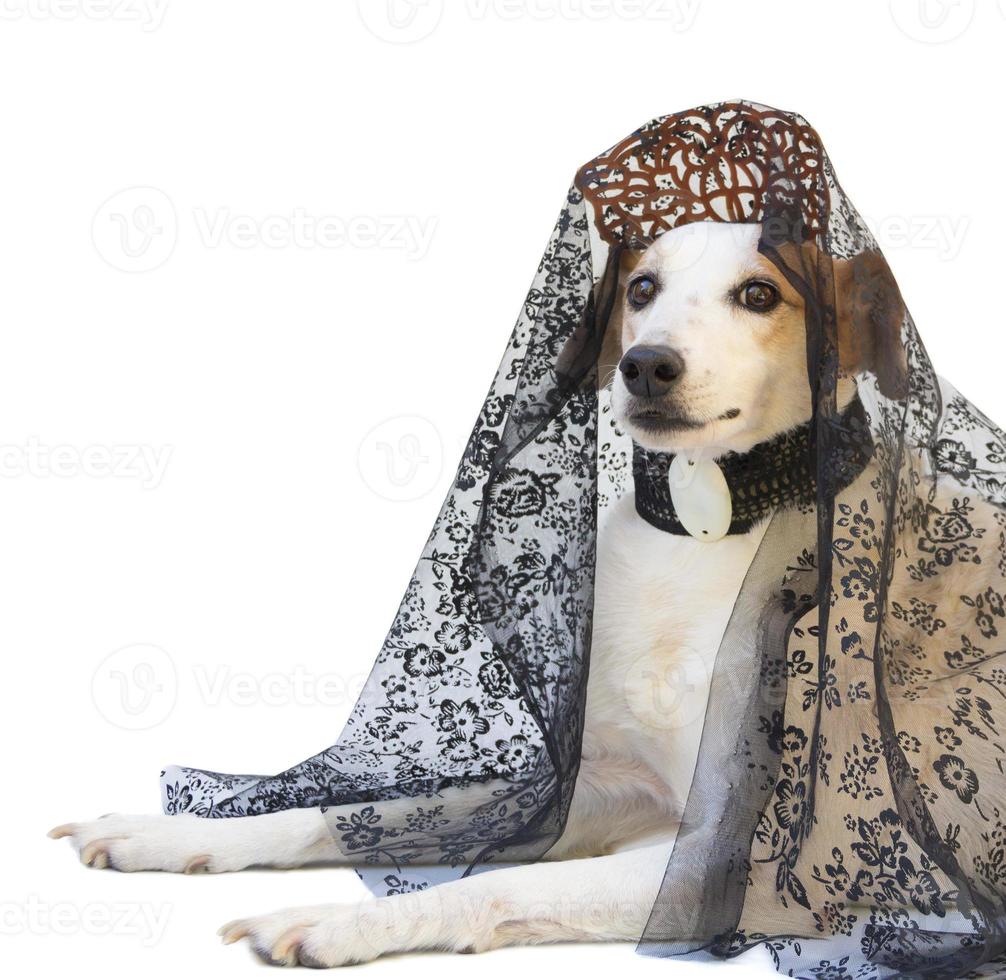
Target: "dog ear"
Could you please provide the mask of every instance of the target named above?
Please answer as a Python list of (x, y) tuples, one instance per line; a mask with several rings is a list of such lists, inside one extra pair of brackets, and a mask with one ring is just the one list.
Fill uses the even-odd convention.
[(877, 251), (867, 251), (848, 259), (837, 259), (833, 261), (839, 356), (841, 369), (848, 374), (865, 371), (875, 374), (881, 394), (889, 398), (900, 399), (907, 393), (907, 359), (902, 337), (905, 306), (892, 273), (881, 253)]
[(602, 348), (598, 359), (599, 385), (603, 386), (607, 384), (615, 372), (623, 354), (622, 335), (622, 323), (626, 283), (644, 253), (639, 249), (624, 248), (619, 258), (618, 283), (611, 314), (605, 332)]

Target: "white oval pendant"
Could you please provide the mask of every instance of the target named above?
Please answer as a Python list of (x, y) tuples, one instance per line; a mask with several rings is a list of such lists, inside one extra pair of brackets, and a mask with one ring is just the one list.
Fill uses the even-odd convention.
[(671, 498), (678, 519), (687, 532), (696, 539), (708, 542), (718, 541), (727, 534), (732, 518), (732, 503), (729, 488), (723, 473), (715, 461), (709, 459), (691, 460), (682, 455), (676, 455), (672, 461), (667, 474)]

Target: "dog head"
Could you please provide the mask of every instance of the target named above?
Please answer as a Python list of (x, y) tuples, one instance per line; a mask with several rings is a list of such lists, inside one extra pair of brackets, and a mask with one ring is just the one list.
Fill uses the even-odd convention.
[[(667, 231), (643, 252), (625, 252), (601, 370), (612, 377), (612, 406), (618, 423), (642, 446), (660, 451), (691, 452), (705, 449), (742, 452), (809, 419), (812, 408), (808, 373), (804, 298), (774, 262), (760, 252), (761, 225), (697, 222)], [(874, 368), (884, 394), (899, 395), (905, 371), (900, 335), (904, 308), (891, 274), (879, 253), (865, 253), (847, 261), (833, 260), (841, 376), (838, 395), (840, 404), (849, 402), (855, 390), (852, 373)], [(779, 252), (791, 268), (815, 270), (813, 246), (784, 245)]]

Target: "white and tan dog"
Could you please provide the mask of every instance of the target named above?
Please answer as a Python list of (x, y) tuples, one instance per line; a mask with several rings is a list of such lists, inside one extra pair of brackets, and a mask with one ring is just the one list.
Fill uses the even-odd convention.
[[(597, 567), (596, 609), (581, 766), (565, 831), (542, 863), (492, 871), (409, 895), (344, 905), (296, 908), (231, 922), (220, 931), (227, 943), (247, 937), (260, 956), (274, 963), (334, 966), (368, 960), (386, 953), (425, 949), (477, 951), (508, 945), (579, 940), (636, 940), (641, 936), (663, 877), (695, 766), (714, 659), (744, 577), (764, 533), (764, 524), (712, 543), (658, 530), (638, 516), (630, 493), (617, 504), (601, 531)], [(602, 357), (613, 376), (612, 406), (620, 426), (644, 447), (667, 451), (742, 452), (810, 418), (803, 299), (759, 250), (759, 225), (699, 223), (669, 231), (623, 266), (615, 319), (608, 333), (622, 346)], [(69, 836), (85, 864), (124, 871), (144, 870), (225, 872), (261, 865), (288, 868), (315, 862), (345, 863), (319, 811), (297, 810), (213, 821), (192, 816), (114, 816), (55, 828), (52, 837)], [(855, 382), (845, 379), (839, 393), (841, 404), (851, 400)], [(851, 343), (861, 364), (871, 352)]]

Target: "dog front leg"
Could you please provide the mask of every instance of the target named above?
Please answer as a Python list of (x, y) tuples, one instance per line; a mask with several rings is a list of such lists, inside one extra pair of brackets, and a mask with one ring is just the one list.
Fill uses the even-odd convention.
[(97, 820), (60, 825), (48, 833), (53, 838), (69, 837), (82, 862), (90, 867), (129, 871), (153, 870), (184, 873), (238, 871), (252, 866), (295, 867), (314, 862), (347, 862), (332, 838), (324, 817), (320, 809), (296, 809), (257, 816), (216, 819), (198, 817), (190, 814), (136, 816), (111, 814)]
[(256, 953), (269, 964), (332, 967), (372, 960), (384, 954), (424, 950), (479, 952), (500, 947), (572, 941), (634, 941), (641, 936), (661, 883), (672, 845), (662, 844), (602, 857), (510, 868), (487, 872), (418, 892), (352, 904), (296, 908), (228, 923), (220, 931), (226, 944), (247, 937)]

